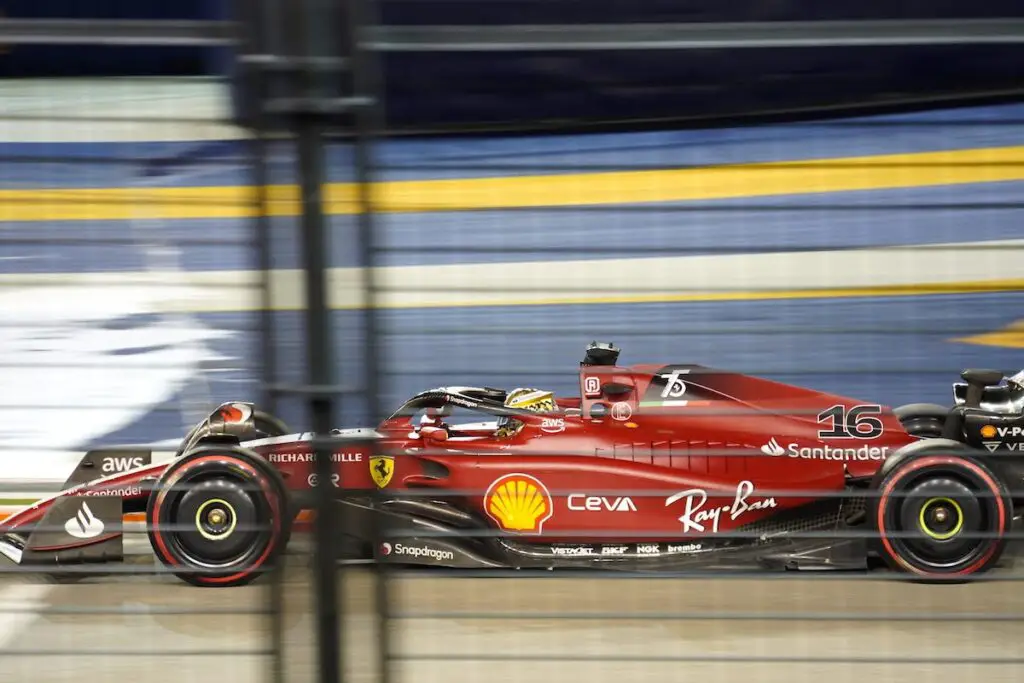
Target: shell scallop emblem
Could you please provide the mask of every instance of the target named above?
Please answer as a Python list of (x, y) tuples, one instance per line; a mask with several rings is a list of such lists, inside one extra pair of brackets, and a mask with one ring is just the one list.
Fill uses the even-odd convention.
[(996, 430), (994, 426), (990, 425), (986, 425), (981, 428), (980, 432), (982, 437), (985, 438), (990, 439), (996, 436)]
[(541, 534), (544, 523), (554, 514), (551, 496), (541, 481), (529, 475), (516, 473), (502, 476), (491, 484), (484, 497), (484, 510), (503, 530), (518, 533)]

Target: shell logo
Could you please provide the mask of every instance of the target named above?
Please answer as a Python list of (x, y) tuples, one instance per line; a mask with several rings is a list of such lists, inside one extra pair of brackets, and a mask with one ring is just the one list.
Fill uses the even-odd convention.
[(484, 496), (484, 510), (504, 531), (538, 534), (542, 533), (543, 524), (553, 515), (553, 506), (550, 494), (542, 482), (529, 475), (517, 473), (502, 476), (491, 484)]
[(992, 438), (996, 436), (996, 430), (994, 426), (990, 425), (986, 425), (981, 428), (981, 436), (984, 438)]

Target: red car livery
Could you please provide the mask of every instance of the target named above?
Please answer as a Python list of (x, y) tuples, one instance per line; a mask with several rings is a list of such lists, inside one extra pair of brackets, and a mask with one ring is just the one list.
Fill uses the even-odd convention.
[[(148, 532), (159, 566), (196, 585), (223, 586), (247, 583), (260, 574), (286, 547), (294, 520), (318, 483), (313, 449), (324, 440), (332, 455), (331, 480), (343, 521), (338, 541), (346, 555), (391, 563), (462, 568), (553, 569), (563, 567), (640, 571), (731, 568), (864, 570), (882, 564), (924, 579), (958, 579), (993, 568), (1000, 559), (1015, 515), (1015, 500), (1006, 483), (1022, 476), (1014, 429), (1024, 438), (1019, 415), (992, 412), (962, 401), (947, 410), (942, 434), (913, 434), (900, 412), (876, 404), (697, 365), (618, 365), (619, 351), (611, 344), (593, 343), (579, 366), (577, 395), (553, 398), (544, 390), (451, 386), (418, 393), (373, 429), (336, 430), (318, 440), (310, 433), (289, 433), (280, 422), (245, 403), (226, 403), (193, 429), (170, 462), (150, 463), (150, 452), (94, 451), (88, 453), (60, 493), (17, 512), (3, 524), (0, 552), (22, 564), (110, 561), (121, 557), (123, 512), (145, 511)], [(109, 457), (140, 457), (142, 465), (111, 476), (89, 476)], [(971, 386), (999, 382), (991, 373), (964, 372)], [(1005, 448), (979, 447), (986, 434), (1006, 434)], [(520, 408), (518, 396), (536, 403)]]

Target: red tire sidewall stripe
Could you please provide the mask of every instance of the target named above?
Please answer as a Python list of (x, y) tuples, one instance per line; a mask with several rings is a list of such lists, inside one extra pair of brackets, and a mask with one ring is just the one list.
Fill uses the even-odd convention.
[[(1006, 511), (1002, 493), (998, 484), (984, 469), (969, 461), (947, 456), (931, 456), (918, 459), (898, 476), (892, 479), (881, 492), (878, 508), (877, 525), (882, 545), (891, 558), (911, 572), (921, 575), (931, 575), (935, 573), (920, 570), (912, 566), (900, 557), (889, 542), (885, 528), (885, 513), (887, 501), (894, 487), (909, 474), (915, 471), (934, 464), (953, 464), (970, 470), (981, 478), (991, 490), (997, 505), (999, 527), (996, 533), (1002, 537), (1006, 526)], [(996, 550), (998, 543), (993, 543), (988, 552), (971, 565), (961, 570), (947, 574), (951, 576), (963, 576), (971, 574), (986, 562)]]
[[(163, 490), (157, 492), (157, 497), (152, 516), (154, 523), (158, 523), (160, 510), (169, 489), (188, 472), (200, 464), (211, 461), (222, 462), (230, 460), (258, 480), (271, 505), (274, 519), (274, 534), (263, 553), (249, 569), (226, 577), (199, 577), (197, 581), (214, 584), (228, 583), (242, 578), (258, 569), (276, 547), (279, 536), (281, 520), (277, 497), (268, 488), (267, 479), (249, 464), (231, 456), (212, 455), (198, 458), (188, 463), (180, 469)], [(158, 527), (154, 524), (153, 533), (159, 555), (164, 562), (173, 566), (180, 566), (180, 562), (170, 552)]]

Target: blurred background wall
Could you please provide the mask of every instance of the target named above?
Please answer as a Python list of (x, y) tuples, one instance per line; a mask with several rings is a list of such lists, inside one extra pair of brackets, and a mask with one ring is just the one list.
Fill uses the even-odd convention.
[[(807, 110), (816, 117), (826, 110), (870, 111), (938, 100), (959, 101), (1006, 97), (1020, 92), (1019, 68), (1024, 45), (899, 46), (895, 47), (601, 52), (557, 51), (466, 53), (415, 52), (386, 55), (384, 62), (387, 117), (392, 126), (407, 128), (511, 125), (556, 126), (575, 121), (749, 118)], [(740, 0), (725, 3), (712, 0), (617, 0), (604, 2), (519, 0), (467, 1), (382, 0), (378, 5), (381, 23), (394, 26), (702, 22), (826, 21), (847, 19), (982, 18), (1024, 16), (1024, 4), (1013, 0), (983, 0), (975, 3), (874, 0), (862, 1)], [(0, 77), (137, 76), (222, 76), (232, 67), (232, 55), (225, 49), (74, 46), (23, 46), (0, 51)], [(184, 0), (180, 2), (105, 0), (84, 3), (73, 0), (3, 0), (0, 13), (14, 18), (214, 19), (229, 16), (231, 0)]]

